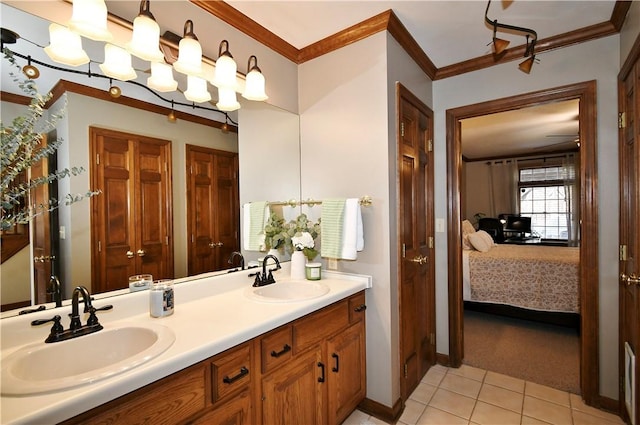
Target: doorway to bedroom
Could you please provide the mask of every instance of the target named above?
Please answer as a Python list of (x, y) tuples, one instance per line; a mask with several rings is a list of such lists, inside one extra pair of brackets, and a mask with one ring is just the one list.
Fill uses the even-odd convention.
[[(584, 264), (597, 264), (595, 205), (593, 200), (595, 176), (595, 82), (586, 82), (463, 107), (447, 111), (448, 165), (450, 170), (460, 170), (448, 176), (450, 230), (449, 254), (450, 363), (454, 366), (477, 363), (484, 355), (494, 355), (487, 361), (504, 366), (505, 359), (519, 360), (512, 366), (524, 372), (533, 362), (522, 355), (547, 356), (547, 370), (553, 362), (568, 363), (566, 382), (552, 385), (580, 393), (588, 404), (597, 394), (597, 368), (595, 296), (597, 292), (597, 274), (587, 273)], [(546, 134), (533, 136), (544, 143), (536, 147), (480, 133), (478, 146), (467, 145), (466, 136), (484, 126), (493, 125), (500, 127), (516, 123), (515, 115), (529, 115), (528, 123), (547, 117), (563, 108), (567, 109), (564, 126), (546, 130)], [(489, 245), (474, 248), (469, 239), (470, 227), (474, 233), (471, 240), (489, 236)], [(523, 269), (543, 270), (536, 276), (528, 276), (519, 288), (516, 281), (524, 274)], [(488, 140), (503, 146), (489, 153), (479, 150)], [(565, 326), (550, 324), (532, 325), (531, 319), (555, 322), (559, 317)], [(527, 137), (526, 129), (520, 126), (516, 138), (521, 141)], [(505, 120), (488, 123), (502, 114), (513, 115)], [(467, 187), (479, 183), (485, 184), (484, 199), (479, 187)], [(537, 122), (529, 131), (538, 130), (543, 126)], [(508, 317), (524, 313), (526, 319)], [(473, 249), (463, 250), (465, 243)], [(478, 286), (484, 279), (486, 286)]]

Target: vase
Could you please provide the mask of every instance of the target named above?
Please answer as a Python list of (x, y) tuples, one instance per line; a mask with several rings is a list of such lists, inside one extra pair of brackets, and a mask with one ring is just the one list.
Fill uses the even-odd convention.
[(305, 273), (306, 257), (302, 251), (294, 251), (291, 256), (291, 262), (290, 266), (291, 272), (291, 279), (298, 280), (305, 280)]

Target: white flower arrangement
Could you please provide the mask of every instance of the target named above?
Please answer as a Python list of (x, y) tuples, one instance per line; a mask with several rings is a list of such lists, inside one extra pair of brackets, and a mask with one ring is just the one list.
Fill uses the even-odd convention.
[(302, 251), (306, 248), (311, 249), (315, 247), (315, 243), (312, 235), (308, 232), (302, 232), (295, 235), (291, 238), (293, 247), (298, 251)]

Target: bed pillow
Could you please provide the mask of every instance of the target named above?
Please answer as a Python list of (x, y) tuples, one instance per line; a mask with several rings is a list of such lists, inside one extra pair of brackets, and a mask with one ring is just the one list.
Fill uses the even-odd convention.
[(472, 224), (467, 220), (462, 221), (462, 248), (466, 250), (470, 250), (474, 249), (468, 239), (469, 234), (475, 233), (476, 231)]
[(494, 244), (493, 240), (490, 235), (486, 232), (482, 230), (473, 233), (468, 235), (468, 239), (471, 245), (477, 250), (481, 252), (488, 252), (492, 248)]

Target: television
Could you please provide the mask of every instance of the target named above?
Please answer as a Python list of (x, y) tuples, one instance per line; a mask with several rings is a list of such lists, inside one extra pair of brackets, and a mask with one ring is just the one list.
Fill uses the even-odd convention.
[(512, 215), (506, 216), (506, 222), (504, 227), (504, 231), (509, 232), (524, 234), (532, 234), (531, 225), (531, 217), (518, 216)]

